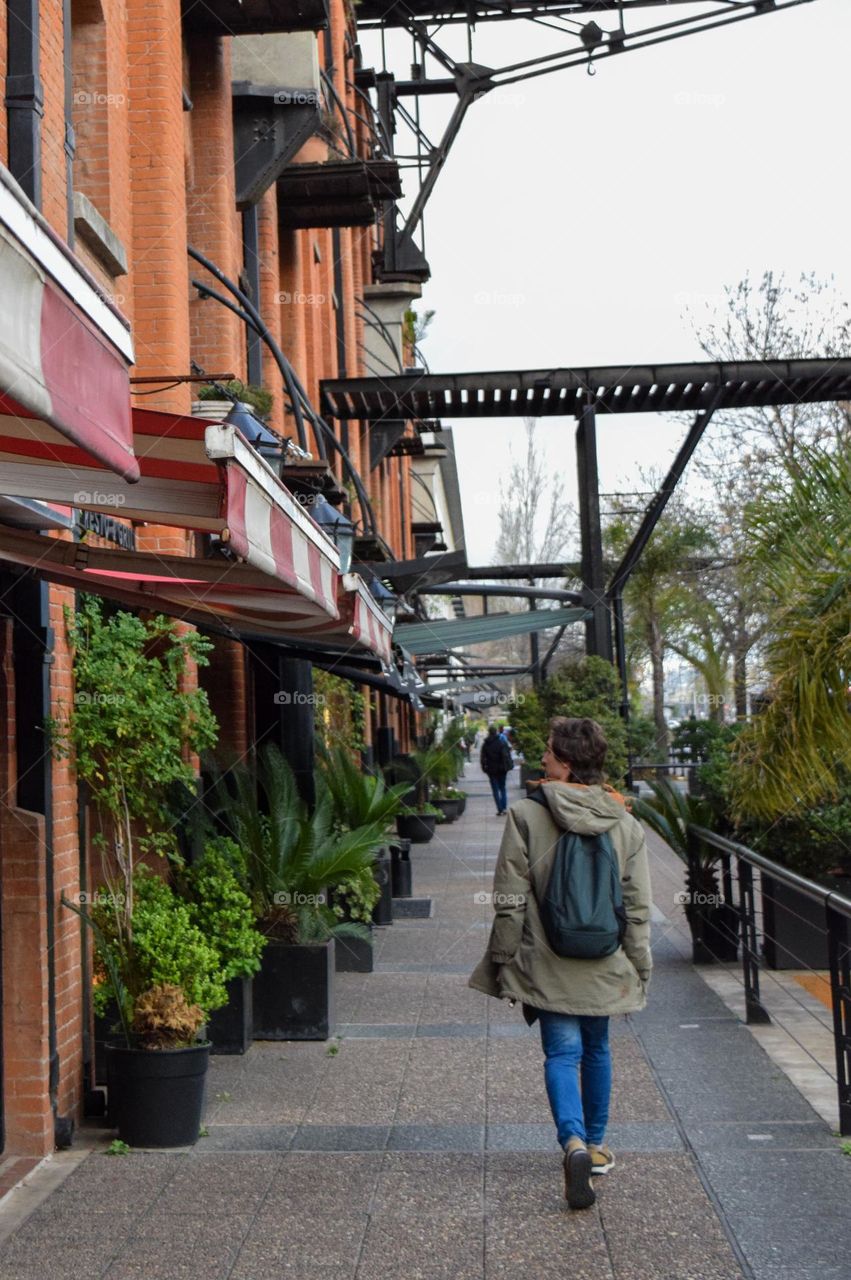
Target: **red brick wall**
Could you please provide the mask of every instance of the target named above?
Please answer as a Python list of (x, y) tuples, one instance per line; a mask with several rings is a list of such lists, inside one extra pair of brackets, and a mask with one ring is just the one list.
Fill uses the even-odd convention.
[[(187, 229), (184, 122), (182, 105), (183, 59), (180, 22), (176, 0), (127, 0), (130, 192), (132, 204), (131, 269), (127, 284), (134, 297), (133, 316), (137, 374), (189, 373), (189, 345)], [(145, 406), (188, 413), (191, 393), (184, 385), (139, 402)]]
[[(49, 1062), (46, 893), (43, 817), (19, 809), (7, 801), (0, 809), (0, 907), (2, 911), (3, 1030), (4, 1101), (7, 1153), (38, 1155), (48, 1152), (53, 1147), (53, 1121), (48, 1094)], [(13, 801), (16, 793), (15, 726), (16, 711), (12, 645), (13, 624), (5, 619), (0, 622), (0, 701), (6, 710), (6, 729), (0, 740), (0, 782), (4, 795)]]
[[(214, 263), (232, 280), (237, 282), (243, 265), (240, 220), (235, 204), (230, 56), (230, 41), (213, 36), (195, 37), (189, 49), (189, 94), (194, 106), (189, 118), (192, 135), (192, 178), (188, 200), (188, 241)], [(238, 377), (245, 377), (245, 328), (231, 310), (212, 300), (201, 301), (193, 288), (189, 301), (191, 352), (198, 365), (211, 373), (231, 371)], [(193, 261), (191, 273), (222, 291), (206, 271)]]

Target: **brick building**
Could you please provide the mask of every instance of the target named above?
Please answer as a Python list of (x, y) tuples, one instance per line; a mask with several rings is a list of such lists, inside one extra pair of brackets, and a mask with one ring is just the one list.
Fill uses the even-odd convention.
[[(273, 695), (309, 687), (316, 664), (341, 672), (370, 689), (367, 752), (378, 759), (408, 747), (418, 726), (402, 680), (393, 681), (389, 623), (375, 599), (381, 562), (415, 559), (409, 451), (417, 444), (411, 423), (383, 433), (365, 423), (328, 427), (319, 417), (319, 380), (411, 363), (405, 314), (420, 292), (415, 280), (374, 278), (384, 202), (398, 192), (398, 169), (382, 152), (365, 93), (350, 9), (340, 0), (307, 0), (144, 0), (69, 0), (62, 6), (10, 0), (0, 18), (7, 91), (0, 130), (0, 495), (0, 544), (0, 777), (0, 927), (2, 931), (2, 1116), (5, 1153), (38, 1156), (69, 1140), (94, 1078), (80, 921), (59, 903), (89, 882), (86, 818), (71, 762), (53, 758), (44, 725), (74, 698), (64, 613), (82, 587), (130, 607), (168, 612), (208, 630), (216, 647), (203, 679), (221, 726), (221, 744), (244, 753), (260, 740), (278, 740), (304, 777), (311, 765), (312, 710)], [(213, 405), (197, 398), (199, 384), (226, 375), (270, 390), (272, 439), (254, 418), (266, 459), (232, 424), (208, 425)], [(354, 576), (340, 573), (347, 549), (327, 535), (342, 514), (354, 524)], [(310, 517), (322, 509), (326, 533)]]

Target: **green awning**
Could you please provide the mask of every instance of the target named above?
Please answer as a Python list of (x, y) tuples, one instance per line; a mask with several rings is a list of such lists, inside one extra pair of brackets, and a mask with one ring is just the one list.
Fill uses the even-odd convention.
[(401, 644), (411, 653), (418, 654), (442, 652), (447, 649), (473, 645), (512, 636), (563, 626), (583, 620), (590, 615), (583, 608), (563, 608), (548, 610), (540, 609), (514, 613), (493, 614), (457, 619), (438, 619), (425, 623), (398, 625), (394, 633), (394, 643)]

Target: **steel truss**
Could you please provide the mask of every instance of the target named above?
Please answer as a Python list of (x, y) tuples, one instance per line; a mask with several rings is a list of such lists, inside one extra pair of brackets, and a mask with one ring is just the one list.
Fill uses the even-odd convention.
[[(406, 217), (401, 217), (396, 200), (386, 202), (384, 212), (384, 244), (376, 270), (380, 279), (425, 281), (430, 276), (422, 241), (423, 212), (471, 104), (496, 88), (580, 66), (590, 74), (607, 58), (807, 4), (813, 0), (555, 0), (551, 3), (520, 0), (361, 0), (356, 11), (359, 30), (380, 32), (384, 59), (383, 71), (361, 70), (355, 74), (360, 91), (375, 90), (377, 123), (388, 152), (404, 169), (418, 173), (418, 189)], [(561, 44), (558, 50), (496, 68), (481, 64), (474, 59), (474, 31), (480, 22), (523, 20), (553, 31)], [(448, 95), (456, 101), (438, 142), (430, 138), (420, 120), (420, 99), (435, 95)], [(413, 42), (413, 59), (406, 79), (398, 76), (387, 64), (387, 32), (406, 31)], [(466, 26), (466, 59), (453, 58), (438, 38), (444, 27), (454, 28)], [(410, 146), (394, 149), (394, 139), (401, 130), (410, 141)], [(413, 110), (402, 100), (413, 99)]]

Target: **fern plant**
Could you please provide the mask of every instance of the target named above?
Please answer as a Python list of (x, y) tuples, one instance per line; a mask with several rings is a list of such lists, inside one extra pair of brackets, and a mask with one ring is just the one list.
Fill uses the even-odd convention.
[[(706, 842), (690, 838), (688, 828), (694, 826), (710, 827), (713, 815), (709, 802), (704, 798), (685, 794), (668, 779), (648, 783), (654, 795), (652, 799), (635, 798), (631, 803), (633, 815), (645, 822), (671, 849), (688, 868), (686, 883), (692, 894), (713, 894), (717, 891), (716, 868), (719, 856)], [(697, 876), (692, 872), (689, 854), (691, 849), (697, 857)]]
[(335, 819), (341, 828), (351, 831), (361, 827), (379, 824), (385, 832), (403, 807), (403, 798), (411, 790), (406, 782), (388, 787), (381, 772), (367, 775), (360, 769), (347, 749), (339, 746), (329, 750), (322, 750), (320, 756), (321, 774), (330, 795)]
[(328, 901), (328, 893), (348, 878), (369, 869), (384, 840), (383, 823), (375, 822), (342, 831), (336, 828), (331, 794), (321, 775), (317, 776), (316, 803), (311, 813), (299, 794), (292, 768), (277, 747), (270, 745), (260, 751), (256, 768), (244, 763), (214, 778), (211, 797), (217, 815), (241, 850), (245, 861), (247, 889), (262, 931), (281, 942), (319, 942), (339, 933), (365, 937), (365, 927), (351, 923), (337, 923)]

